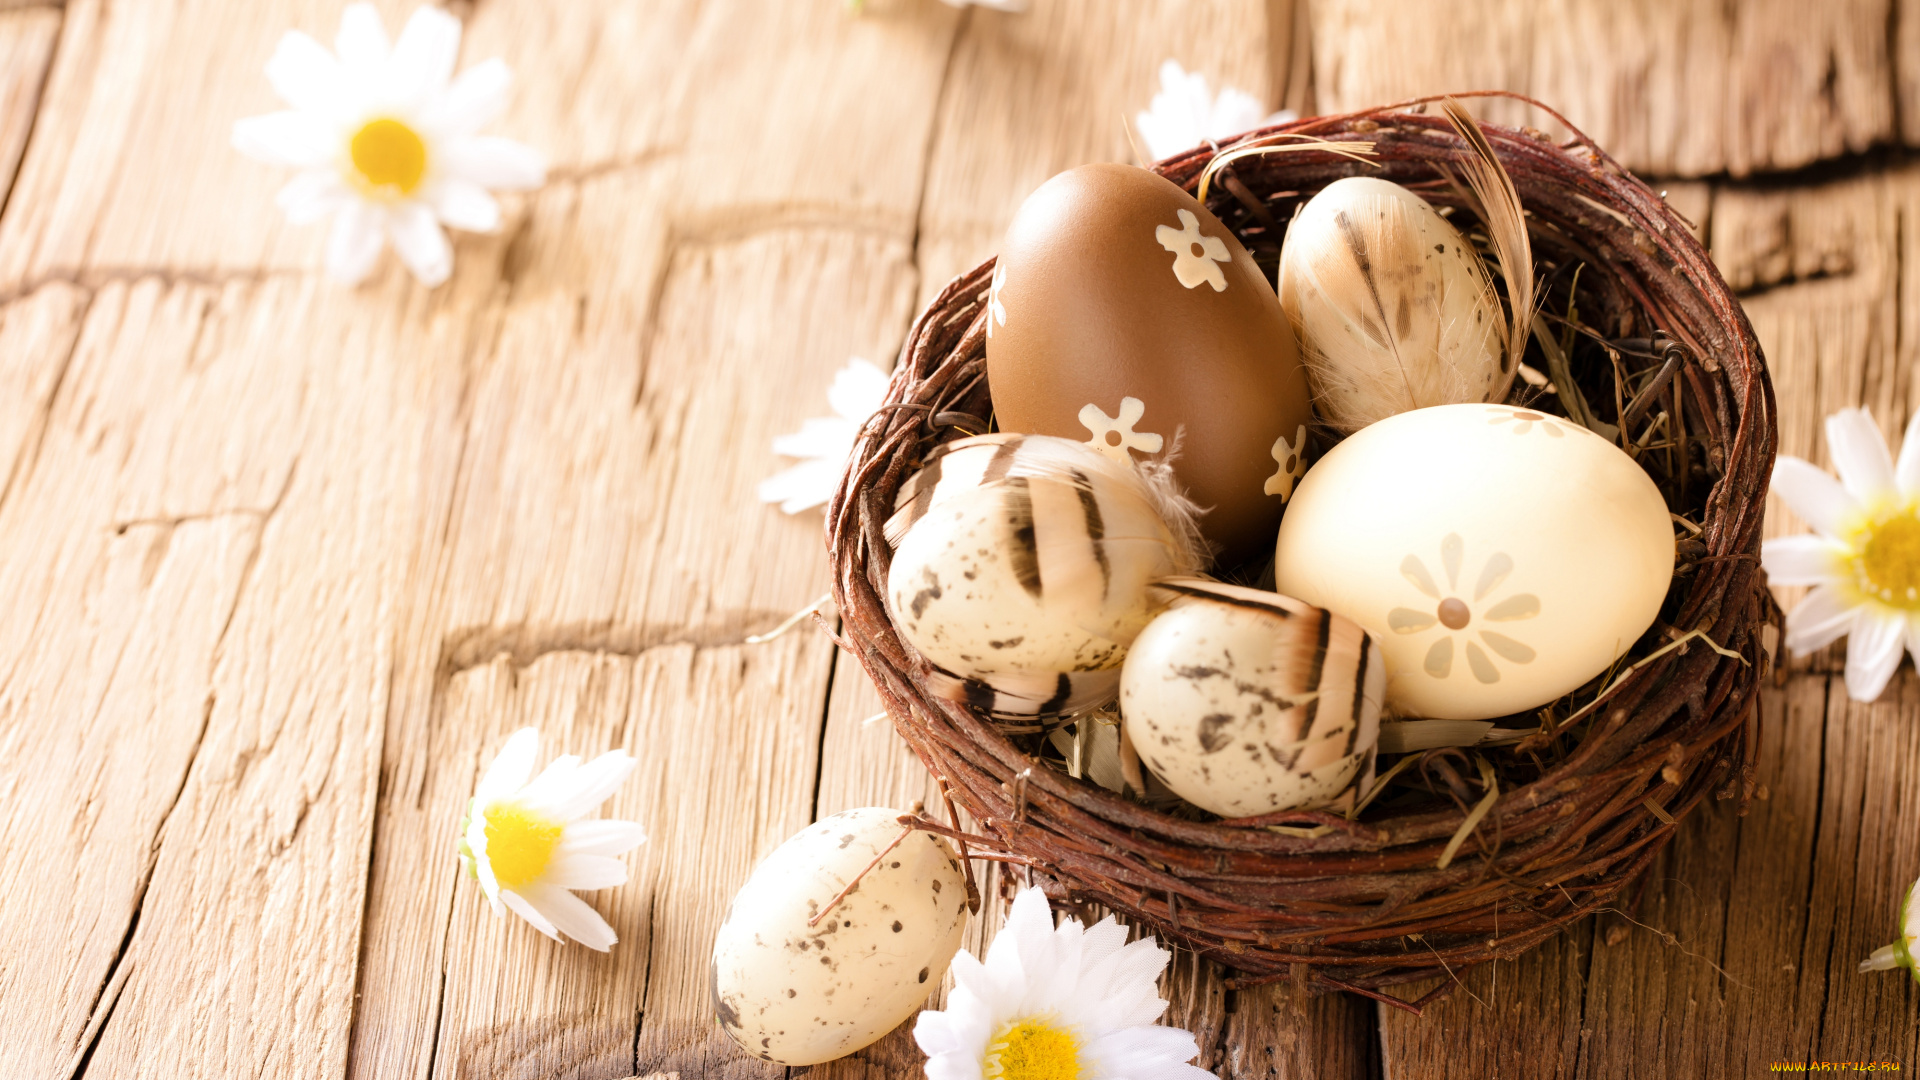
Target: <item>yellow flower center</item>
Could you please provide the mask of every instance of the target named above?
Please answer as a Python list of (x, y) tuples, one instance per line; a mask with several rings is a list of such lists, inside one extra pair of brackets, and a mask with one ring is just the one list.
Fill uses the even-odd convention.
[(1080, 1059), (1078, 1039), (1070, 1030), (1057, 1026), (1048, 1017), (1027, 1017), (1008, 1024), (988, 1046), (985, 1062), (984, 1080), (1081, 1080), (1084, 1074)]
[(408, 125), (394, 119), (376, 119), (363, 126), (350, 140), (350, 156), (355, 169), (368, 185), (377, 189), (393, 189), (403, 195), (410, 194), (420, 183), (426, 170), (427, 152), (422, 138)]
[(1916, 517), (1916, 506), (1910, 504), (1866, 522), (1855, 536), (1852, 566), (1857, 587), (1866, 595), (1887, 604), (1909, 610), (1920, 610), (1920, 517)]
[(517, 889), (540, 878), (545, 872), (562, 835), (563, 825), (541, 817), (516, 804), (500, 803), (489, 809), (484, 832), (487, 840), (486, 857), (501, 888)]

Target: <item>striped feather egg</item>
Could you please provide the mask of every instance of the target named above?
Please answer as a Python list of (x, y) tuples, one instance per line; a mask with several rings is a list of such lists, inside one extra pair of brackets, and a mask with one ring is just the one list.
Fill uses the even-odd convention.
[(1196, 571), (1202, 558), (1189, 510), (1165, 472), (1118, 464), (1085, 444), (1046, 436), (995, 434), (956, 441), (936, 452), (920, 472), (903, 484), (885, 534), (895, 546), (887, 587), (888, 605), (899, 633), (929, 662), (926, 685), (938, 696), (971, 704), (995, 716), (1014, 718), (1075, 714), (1113, 700), (1126, 647), (1156, 612), (1149, 581)]
[(1174, 579), (1155, 583), (1172, 601), (1137, 637), (1122, 669), (1120, 701), (1129, 739), (1149, 770), (1170, 789), (1200, 808), (1232, 819), (1297, 809), (1347, 806), (1371, 780), (1387, 674), (1379, 645), (1353, 621), (1287, 596), (1199, 579)]

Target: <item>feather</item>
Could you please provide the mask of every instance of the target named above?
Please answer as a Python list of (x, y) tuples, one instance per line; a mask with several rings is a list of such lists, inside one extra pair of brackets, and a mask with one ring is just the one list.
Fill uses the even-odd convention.
[(1507, 289), (1510, 312), (1506, 354), (1501, 368), (1511, 382), (1524, 354), (1533, 316), (1535, 288), (1533, 263), (1523, 206), (1511, 179), (1491, 145), (1471, 114), (1456, 100), (1448, 97), (1443, 103), (1443, 112), (1472, 152), (1461, 166), (1467, 183), (1480, 204), (1480, 216), (1485, 225)]

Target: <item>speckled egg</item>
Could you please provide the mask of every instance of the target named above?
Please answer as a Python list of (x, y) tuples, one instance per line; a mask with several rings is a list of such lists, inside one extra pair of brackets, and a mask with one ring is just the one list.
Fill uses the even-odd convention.
[(1067, 714), (1111, 700), (1127, 645), (1152, 616), (1149, 581), (1198, 569), (1194, 543), (1168, 515), (1167, 501), (1156, 496), (1146, 471), (1112, 461), (1080, 443), (1046, 436), (997, 434), (956, 441), (943, 449), (899, 491), (899, 512), (888, 522), (887, 536), (898, 543), (888, 573), (887, 600), (897, 630), (932, 666), (929, 689), (1005, 717)]
[(898, 843), (816, 926), (807, 924), (901, 834), (900, 811), (875, 807), (850, 810), (823, 819), (786, 841), (758, 865), (735, 899), (713, 945), (712, 996), (717, 1020), (730, 1037), (760, 1059), (792, 1066), (810, 1065), (842, 1057), (876, 1041), (916, 1012), (942, 977), (959, 946), (967, 912), (965, 880), (956, 854), (943, 838), (917, 831)]
[(1161, 453), (1181, 437), (1174, 473), (1206, 513), (1199, 524), (1227, 566), (1263, 556), (1295, 481), (1305, 470), (1305, 438), (1312, 419), (1307, 379), (1273, 288), (1234, 234), (1184, 190), (1147, 169), (1095, 163), (1060, 173), (1028, 196), (1006, 233), (988, 298), (987, 366), (993, 403), (1001, 429), (1080, 439), (1123, 462)]
[(1279, 534), (1276, 549), (1276, 589), (1350, 618), (1379, 640), (1388, 666), (1387, 706), (1397, 716), (1475, 720), (1496, 718), (1546, 705), (1602, 673), (1646, 631), (1657, 617), (1671, 584), (1675, 544), (1668, 508), (1653, 480), (1622, 449), (1584, 427), (1540, 412), (1503, 405), (1460, 404), (1422, 409), (1387, 418), (1348, 437), (1317, 463), (1302, 482)]
[(1378, 645), (1354, 622), (1284, 595), (1194, 579), (1161, 582), (1159, 586), (1179, 596), (1136, 639), (1121, 674), (1121, 706), (1129, 737), (1145, 765), (1170, 789), (1198, 807), (1232, 818), (1323, 806), (1347, 793), (1375, 753), (1386, 674)]

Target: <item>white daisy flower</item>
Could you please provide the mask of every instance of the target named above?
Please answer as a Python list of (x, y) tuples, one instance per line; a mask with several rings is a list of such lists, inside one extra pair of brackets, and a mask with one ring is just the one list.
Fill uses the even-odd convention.
[(913, 1034), (928, 1056), (927, 1080), (1214, 1080), (1213, 1073), (1188, 1064), (1199, 1052), (1190, 1032), (1154, 1024), (1169, 1004), (1159, 997), (1155, 981), (1171, 957), (1150, 938), (1127, 944), (1127, 932), (1111, 917), (1088, 929), (1070, 917), (1056, 929), (1046, 897), (1037, 887), (1018, 894), (984, 964), (964, 950), (952, 962), (956, 982), (945, 1011), (923, 1011)]
[(1920, 657), (1920, 413), (1908, 426), (1896, 465), (1872, 416), (1863, 409), (1846, 409), (1826, 419), (1828, 447), (1840, 475), (1839, 482), (1809, 462), (1786, 455), (1776, 459), (1771, 487), (1817, 534), (1769, 539), (1762, 546), (1762, 564), (1773, 585), (1815, 587), (1787, 616), (1785, 644), (1796, 657), (1817, 650), (1844, 636), (1849, 637), (1844, 681), (1853, 700), (1872, 701), (1881, 694), (1907, 650)]
[(512, 73), (501, 60), (486, 60), (453, 79), (462, 23), (444, 10), (423, 6), (414, 12), (396, 42), (391, 43), (372, 3), (353, 3), (345, 9), (333, 53), (299, 30), (284, 34), (265, 72), (289, 110), (238, 120), (231, 138), (236, 149), (253, 159), (302, 170), (276, 198), (290, 221), (304, 223), (335, 217), (326, 260), (330, 274), (349, 285), (365, 278), (388, 239), (415, 278), (432, 288), (451, 276), (452, 249), (441, 225), (487, 233), (499, 226), (501, 209), (489, 191), (538, 188), (545, 181), (545, 158), (534, 149), (510, 140), (474, 134), (503, 110)]
[(783, 456), (799, 458), (803, 461), (764, 480), (757, 489), (760, 501), (779, 504), (784, 513), (795, 514), (826, 503), (832, 496), (862, 427), (884, 402), (890, 375), (864, 359), (854, 358), (837, 373), (827, 396), (835, 416), (805, 419), (799, 432), (774, 438), (773, 451)]
[(1211, 93), (1204, 74), (1186, 72), (1176, 60), (1166, 59), (1159, 70), (1161, 89), (1152, 99), (1149, 109), (1136, 114), (1135, 125), (1155, 161), (1213, 140), (1223, 139), (1252, 129), (1296, 119), (1294, 111), (1286, 110), (1270, 113), (1251, 95), (1233, 87), (1223, 87), (1217, 96)]
[(1915, 962), (1920, 959), (1915, 953), (1920, 950), (1920, 913), (1914, 903), (1916, 893), (1920, 893), (1920, 881), (1908, 891), (1903, 901), (1900, 913), (1901, 936), (1895, 943), (1881, 948), (1859, 966), (1860, 973), (1906, 968), (1916, 981), (1920, 981), (1920, 967)]
[(611, 751), (583, 764), (575, 754), (557, 758), (529, 782), (538, 748), (538, 731), (530, 727), (515, 732), (482, 778), (460, 830), (459, 858), (481, 885), (497, 916), (508, 907), (555, 941), (565, 936), (604, 953), (617, 941), (616, 933), (598, 913), (570, 891), (610, 888), (627, 882), (627, 865), (614, 858), (644, 843), (647, 837), (639, 824), (618, 820), (582, 820), (618, 789), (637, 765), (625, 751)]

